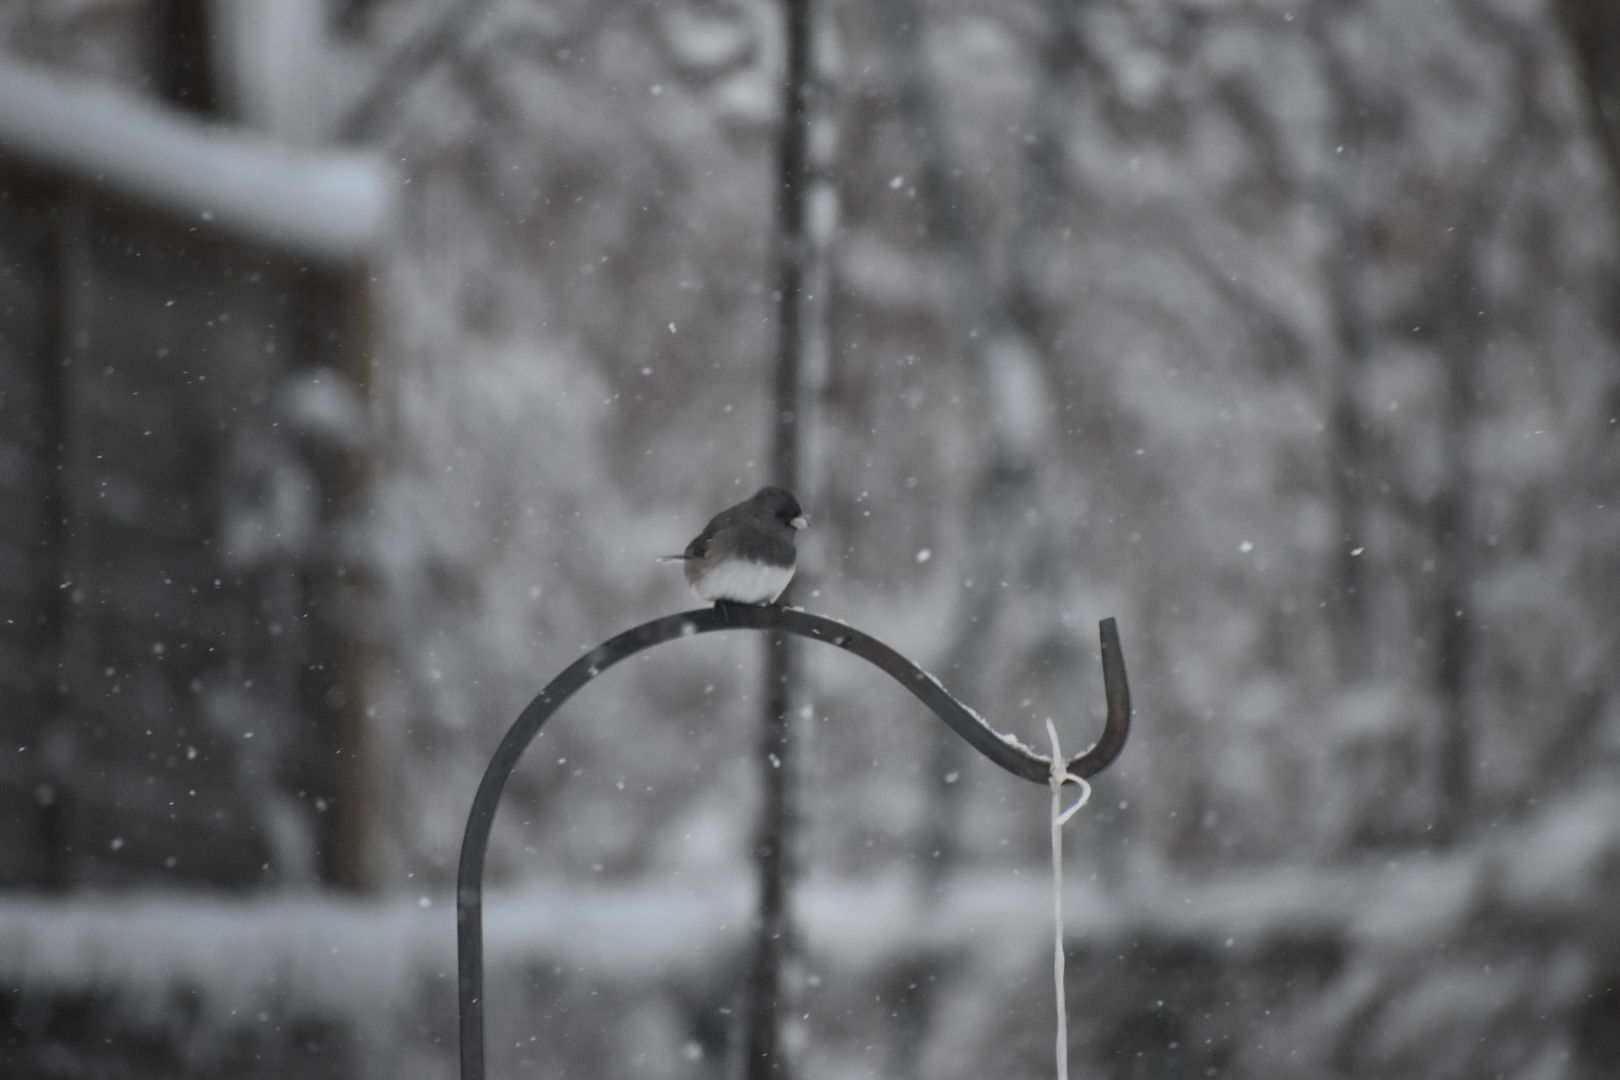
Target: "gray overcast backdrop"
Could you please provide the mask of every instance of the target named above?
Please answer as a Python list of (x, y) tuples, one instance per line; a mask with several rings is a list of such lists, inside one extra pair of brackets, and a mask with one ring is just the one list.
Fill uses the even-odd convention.
[[(1595, 1080), (1620, 1068), (1620, 610), (1620, 17), (1603, 0), (827, 0), (819, 6), (825, 174), (814, 217), (827, 257), (825, 360), (813, 377), (801, 604), (871, 631), (929, 669), (1000, 727), (1038, 745), (1048, 715), (1077, 747), (1101, 727), (1096, 621), (1118, 616), (1138, 707), (1134, 738), (1069, 832), (1070, 1027), (1076, 1076)], [(443, 1077), (453, 1073), (453, 875), (466, 805), (499, 734), (547, 678), (607, 635), (690, 603), (677, 571), (652, 561), (765, 480), (779, 13), (763, 0), (277, 0), (8, 0), (0, 20), (0, 733), (0, 1001), (0, 1071), (9, 1076)], [(758, 644), (721, 634), (641, 657), (589, 689), (529, 753), (498, 826), (489, 870), (492, 1075), (724, 1076), (745, 968)], [(806, 1078), (1040, 1076), (1051, 1068), (1045, 795), (965, 753), (903, 692), (838, 652), (813, 651), (804, 717), (802, 1043)]]

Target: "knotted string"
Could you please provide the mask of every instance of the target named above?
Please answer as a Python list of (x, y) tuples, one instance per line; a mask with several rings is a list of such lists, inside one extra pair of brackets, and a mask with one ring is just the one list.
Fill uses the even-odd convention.
[[(1045, 722), (1051, 745), (1051, 764), (1049, 784), (1051, 789), (1051, 836), (1053, 887), (1054, 943), (1053, 962), (1056, 1008), (1056, 1060), (1058, 1080), (1068, 1080), (1068, 1048), (1066, 1014), (1062, 855), (1061, 834), (1062, 826), (1087, 803), (1091, 795), (1091, 787), (1085, 779), (1069, 771), (1053, 721), (1049, 717)], [(1062, 807), (1062, 787), (1067, 783), (1078, 785), (1080, 792), (1074, 803), (1066, 809)]]

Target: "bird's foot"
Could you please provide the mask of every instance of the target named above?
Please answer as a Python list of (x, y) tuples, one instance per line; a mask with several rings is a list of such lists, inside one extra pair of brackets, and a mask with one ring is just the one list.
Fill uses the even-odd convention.
[(769, 608), (782, 606), (772, 601), (748, 602), (724, 599), (717, 599), (712, 604), (713, 608), (724, 616), (728, 618), (747, 609), (762, 607)]

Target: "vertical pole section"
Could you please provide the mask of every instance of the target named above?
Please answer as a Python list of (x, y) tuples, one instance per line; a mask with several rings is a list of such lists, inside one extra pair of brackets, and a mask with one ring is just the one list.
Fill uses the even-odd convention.
[(458, 871), (457, 900), (457, 937), (460, 1069), (461, 1080), (485, 1080), (485, 1041), (483, 1017), (484, 972), (482, 914), (482, 882), (488, 838), (505, 779), (511, 768), (509, 763), (497, 774), (493, 763), (475, 797), (463, 840)]
[(782, 1016), (786, 1010), (788, 991), (784, 971), (795, 950), (794, 922), (790, 906), (790, 882), (794, 873), (794, 796), (791, 719), (799, 670), (799, 645), (779, 632), (767, 636), (765, 711), (760, 748), (762, 803), (754, 849), (759, 891), (751, 970), (743, 1012), (746, 1019), (744, 1076), (749, 1080), (784, 1080), (794, 1074), (782, 1041)]
[(775, 482), (794, 491), (800, 479), (800, 446), (802, 441), (801, 382), (806, 315), (809, 308), (804, 288), (808, 275), (807, 197), (812, 85), (811, 78), (811, 0), (783, 0), (785, 51), (782, 91), (782, 116), (777, 145), (776, 234), (776, 276), (777, 336), (773, 383), (771, 438), (771, 468)]
[[(772, 633), (766, 643), (760, 766), (762, 805), (754, 851), (760, 885), (752, 964), (744, 1010), (746, 1019), (743, 1075), (749, 1080), (790, 1078), (793, 1072), (781, 1039), (787, 988), (783, 970), (793, 951), (793, 924), (788, 890), (793, 868), (793, 786), (792, 724), (801, 666), (799, 644), (785, 635)], [(809, 279), (807, 221), (812, 80), (811, 0), (782, 0), (785, 60), (781, 88), (782, 113), (777, 145), (776, 268), (777, 342), (772, 384), (771, 465), (773, 482), (797, 493), (801, 490), (801, 451), (805, 428), (802, 401), (803, 355), (809, 305), (804, 286)]]

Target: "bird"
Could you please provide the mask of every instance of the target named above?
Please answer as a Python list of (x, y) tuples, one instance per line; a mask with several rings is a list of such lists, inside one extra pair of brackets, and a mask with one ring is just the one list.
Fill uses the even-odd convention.
[(747, 500), (717, 513), (679, 556), (661, 556), (661, 561), (682, 563), (687, 584), (699, 599), (715, 603), (772, 604), (785, 591), (796, 570), (796, 535), (810, 524), (795, 497), (782, 487), (765, 486)]

